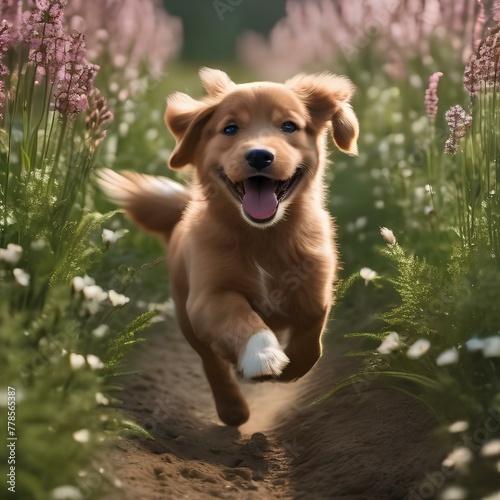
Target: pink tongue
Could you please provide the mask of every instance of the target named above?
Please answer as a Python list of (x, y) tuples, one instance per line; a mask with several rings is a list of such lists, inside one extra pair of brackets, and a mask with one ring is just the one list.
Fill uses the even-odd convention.
[(265, 177), (255, 177), (244, 180), (244, 185), (245, 193), (243, 199), (243, 207), (246, 213), (256, 220), (264, 220), (268, 219), (274, 215), (278, 206), (278, 201), (274, 190), (275, 184), (273, 180)]

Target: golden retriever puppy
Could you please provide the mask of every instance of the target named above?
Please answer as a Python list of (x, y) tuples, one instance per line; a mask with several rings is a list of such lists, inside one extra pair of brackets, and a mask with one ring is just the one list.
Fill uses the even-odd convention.
[(167, 245), (167, 260), (178, 321), (187, 340), (200, 356), (214, 396), (219, 417), (225, 424), (237, 426), (248, 420), (249, 410), (236, 381), (232, 366), (246, 379), (291, 381), (303, 376), (315, 365), (321, 354), (321, 338), (332, 303), (337, 261), (332, 219), (325, 209), (324, 173), (326, 161), (326, 138), (328, 130), (336, 146), (345, 153), (357, 155), (358, 121), (349, 103), (354, 87), (347, 78), (330, 74), (299, 75), (283, 84), (264, 82), (236, 84), (222, 71), (204, 68), (199, 74), (207, 95), (201, 99), (195, 99), (178, 92), (168, 98), (165, 121), (177, 142), (168, 162), (173, 170), (193, 165), (193, 180), (188, 188), (169, 179), (131, 173), (100, 171), (100, 185), (110, 198), (124, 208), (132, 220), (142, 228), (161, 237)]

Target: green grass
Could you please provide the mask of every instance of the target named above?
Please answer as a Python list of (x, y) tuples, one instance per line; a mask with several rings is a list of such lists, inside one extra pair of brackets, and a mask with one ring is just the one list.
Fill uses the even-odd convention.
[[(347, 164), (341, 174), (359, 184), (360, 197), (366, 199), (369, 190), (385, 203), (378, 213), (359, 200), (356, 214), (349, 219), (366, 216), (366, 223), (341, 232), (341, 249), (354, 239), (355, 248), (350, 248), (348, 271), (356, 273), (364, 264), (373, 267), (379, 275), (371, 285), (372, 300), (364, 299), (365, 311), (372, 311), (375, 320), (370, 331), (353, 336), (367, 339), (351, 353), (365, 358), (361, 371), (335, 385), (327, 396), (348, 385), (365, 386), (366, 370), (378, 373), (377, 384), (404, 391), (424, 403), (435, 416), (444, 456), (449, 454), (442, 471), (434, 471), (444, 479), (432, 487), (432, 498), (439, 498), (457, 487), (463, 498), (485, 498), (498, 493), (499, 478), (497, 444), (500, 437), (499, 415), (500, 361), (500, 318), (497, 301), (500, 280), (498, 167), (500, 163), (500, 114), (498, 106), (499, 90), (481, 90), (470, 104), (462, 104), (472, 115), (472, 126), (467, 129), (455, 156), (445, 155), (443, 148), (449, 133), (443, 125), (444, 112), (462, 92), (458, 78), (442, 79), (439, 85), (440, 111), (435, 125), (428, 120), (423, 111), (424, 87), (411, 88), (404, 82), (392, 82), (387, 89), (367, 90), (360, 99), (376, 98), (377, 102), (356, 108), (369, 140), (357, 162), (358, 171), (347, 174)], [(429, 340), (430, 348), (418, 358), (407, 357), (408, 348), (421, 339)], [(378, 225), (393, 228), (399, 242), (386, 246), (378, 234)], [(388, 352), (383, 351), (384, 340), (395, 331), (398, 339)], [(458, 70), (452, 58), (447, 66), (433, 68), (450, 75)], [(345, 301), (355, 304), (359, 289), (354, 286), (345, 295)], [(349, 213), (350, 204), (332, 204), (333, 213)], [(399, 124), (395, 131), (391, 128), (395, 115)], [(419, 71), (409, 63), (408, 72)], [(399, 115), (413, 119), (399, 121)], [(376, 123), (380, 132), (369, 127)], [(379, 246), (378, 256), (372, 255)]]

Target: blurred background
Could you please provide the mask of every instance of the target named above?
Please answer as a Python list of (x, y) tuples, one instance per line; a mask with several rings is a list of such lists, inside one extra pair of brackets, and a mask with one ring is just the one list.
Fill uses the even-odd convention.
[[(349, 76), (358, 89), (352, 103), (361, 123), (360, 153), (356, 159), (332, 150), (332, 165), (328, 173), (330, 186), (330, 207), (338, 222), (341, 252), (346, 275), (364, 265), (374, 266), (378, 263), (379, 226), (390, 226), (403, 243), (410, 240), (414, 252), (431, 251), (431, 257), (439, 260), (442, 234), (433, 230), (440, 221), (430, 193), (425, 187), (430, 184), (426, 162), (430, 137), (429, 118), (426, 114), (424, 98), (430, 75), (442, 71), (439, 112), (434, 122), (437, 132), (431, 143), (438, 150), (442, 150), (448, 133), (443, 111), (456, 103), (465, 103), (468, 97), (461, 82), (465, 63), (471, 53), (473, 42), (494, 23), (492, 2), (487, 0), (481, 5), (474, 0), (277, 0), (272, 2), (240, 0), (191, 1), (165, 0), (162, 5), (154, 0), (125, 0), (121, 2), (96, 2), (96, 8), (88, 9), (88, 2), (73, 0), (68, 5), (70, 25), (86, 32), (90, 59), (102, 66), (97, 81), (116, 113), (116, 118), (103, 145), (100, 158), (102, 164), (168, 175), (165, 163), (173, 143), (163, 124), (164, 98), (171, 92), (180, 90), (197, 97), (202, 92), (197, 75), (198, 69), (206, 65), (223, 69), (237, 82), (261, 79), (281, 81), (301, 71), (329, 71)], [(442, 193), (442, 209), (446, 211), (446, 193)]]

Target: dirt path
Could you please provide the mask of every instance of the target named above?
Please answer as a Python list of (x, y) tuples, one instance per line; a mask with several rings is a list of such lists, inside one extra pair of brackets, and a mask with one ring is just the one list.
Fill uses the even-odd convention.
[(105, 498), (126, 500), (181, 499), (199, 500), (216, 498), (245, 500), (296, 499), (388, 500), (405, 498), (427, 470), (435, 470), (437, 457), (428, 433), (431, 421), (414, 403), (398, 393), (377, 389), (359, 395), (351, 389), (344, 390), (320, 406), (312, 408), (305, 406), (353, 368), (351, 361), (326, 353), (314, 371), (294, 384), (245, 384), (244, 389), (249, 400), (252, 414), (250, 421), (239, 429), (227, 427), (218, 422), (208, 384), (203, 375), (199, 359), (172, 325), (167, 333), (154, 333), (136, 352), (137, 366), (145, 372), (125, 379), (125, 389), (121, 397), (126, 411), (155, 437), (155, 441), (133, 439), (121, 441), (113, 453), (114, 464), (118, 464), (116, 474), (123, 486), (119, 493)]

